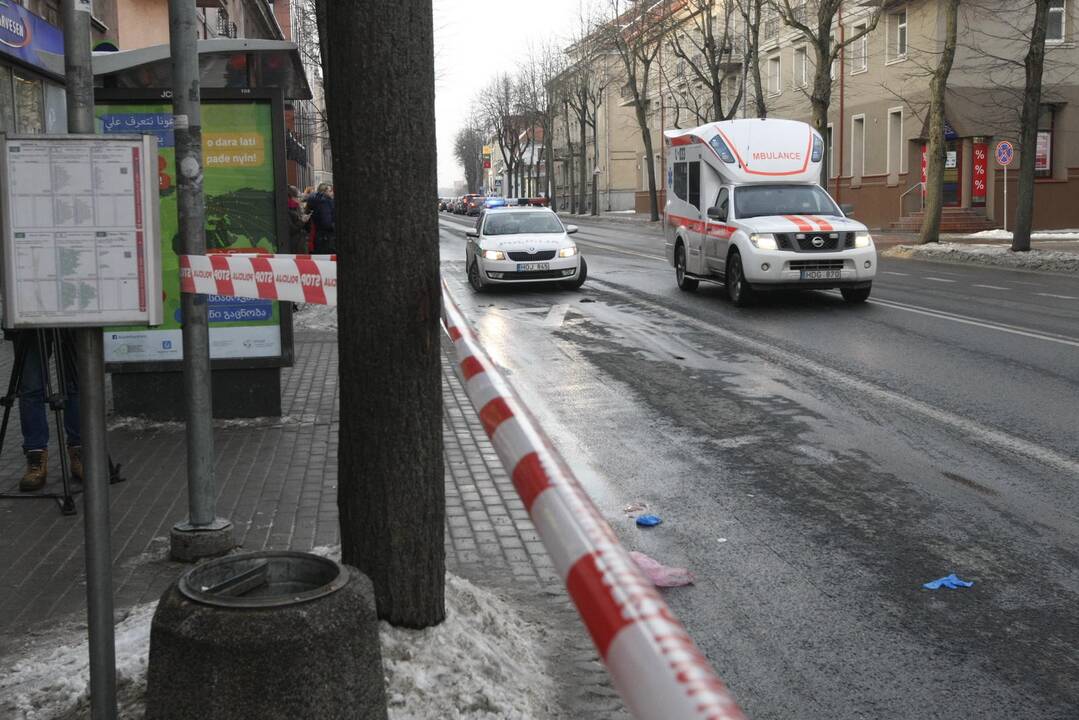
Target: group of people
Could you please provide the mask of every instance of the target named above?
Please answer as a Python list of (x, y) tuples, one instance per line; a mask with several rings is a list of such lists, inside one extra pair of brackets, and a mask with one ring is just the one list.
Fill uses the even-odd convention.
[(298, 253), (306, 249), (307, 254), (329, 255), (336, 254), (335, 225), (335, 209), (333, 188), (327, 183), (320, 183), (314, 192), (303, 193), (295, 186), (289, 185), (288, 207), (290, 222), (290, 238), (293, 250)]

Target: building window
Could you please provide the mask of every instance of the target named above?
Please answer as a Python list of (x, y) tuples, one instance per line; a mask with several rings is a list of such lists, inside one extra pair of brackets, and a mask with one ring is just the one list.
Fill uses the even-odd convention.
[(41, 80), (15, 72), (14, 90), (16, 114), (16, 132), (28, 134), (39, 134), (45, 132), (45, 118), (43, 89)]
[[(850, 47), (851, 65), (851, 74), (867, 71), (868, 35), (862, 35), (859, 39), (852, 43)], [(852, 36), (856, 36), (866, 31), (867, 26), (864, 22), (853, 26)]]
[(1055, 106), (1049, 105), (1043, 105), (1040, 112), (1035, 152), (1035, 173), (1037, 177), (1053, 177), (1053, 155), (1055, 136)]
[(903, 172), (902, 166), (903, 130), (903, 112), (902, 108), (889, 109), (888, 120), (887, 171), (890, 178), (896, 177)]
[(770, 95), (779, 95), (782, 91), (781, 68), (781, 56), (777, 54), (768, 59), (768, 90)]
[(794, 86), (803, 88), (807, 86), (808, 82), (808, 74), (807, 70), (808, 62), (807, 50), (805, 46), (794, 48), (793, 76)]
[(0, 64), (0, 132), (13, 133), (15, 130), (15, 123), (14, 102), (11, 70), (6, 66)]
[(860, 115), (852, 117), (851, 152), (851, 179), (859, 183), (864, 173), (865, 131), (865, 119), (864, 115)]
[(1066, 0), (1049, 0), (1048, 21), (1047, 33), (1046, 38), (1047, 42), (1063, 42), (1065, 38), (1066, 24)]
[(888, 61), (904, 60), (907, 55), (907, 13), (905, 9), (888, 14)]

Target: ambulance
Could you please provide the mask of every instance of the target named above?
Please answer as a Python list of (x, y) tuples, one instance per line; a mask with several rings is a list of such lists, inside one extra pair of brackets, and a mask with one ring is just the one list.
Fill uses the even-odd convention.
[(693, 292), (701, 281), (723, 283), (732, 302), (737, 306), (749, 304), (760, 291), (799, 289), (839, 289), (847, 302), (860, 303), (868, 300), (878, 261), (873, 240), (866, 226), (849, 218), (819, 183), (825, 146), (822, 137), (806, 123), (781, 119), (746, 119), (718, 122), (691, 129), (664, 132), (667, 157), (667, 198), (664, 214), (665, 250), (680, 289)]

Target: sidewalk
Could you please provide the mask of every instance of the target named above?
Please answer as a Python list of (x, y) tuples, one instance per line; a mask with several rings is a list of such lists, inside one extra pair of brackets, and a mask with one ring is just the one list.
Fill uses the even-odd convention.
[[(549, 670), (558, 688), (557, 704), (566, 718), (627, 717), (529, 519), (447, 360), (443, 347), (443, 386), (447, 517), (445, 541), (448, 571), (496, 594), (515, 608), (543, 636)], [(337, 506), (338, 381), (336, 331), (297, 329), (295, 366), (282, 372), (282, 419), (216, 422), (218, 513), (234, 521), (236, 542), (243, 550), (290, 549), (303, 551), (338, 545)], [(188, 566), (168, 560), (169, 527), (186, 517), (186, 487), (183, 425), (110, 418), (109, 442), (113, 460), (122, 463), (126, 482), (111, 487), (112, 548), (116, 615), (119, 621), (135, 606), (154, 601)], [(59, 636), (85, 633), (85, 575), (81, 500), (78, 517), (64, 517), (50, 500), (0, 500), (0, 669), (8, 666), (26, 652)], [(0, 462), (0, 488), (16, 487), (22, 466), (16, 417)], [(0, 376), (7, 378), (12, 362), (11, 343), (0, 344)], [(60, 472), (50, 466), (50, 481)], [(0, 697), (0, 715), (6, 716)]]

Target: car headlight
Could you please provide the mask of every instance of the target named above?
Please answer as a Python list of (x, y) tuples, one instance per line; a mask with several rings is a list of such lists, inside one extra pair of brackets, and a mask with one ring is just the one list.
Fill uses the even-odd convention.
[(558, 255), (561, 258), (567, 258), (575, 256), (578, 252), (576, 245), (571, 247), (563, 248), (559, 250)]
[(497, 261), (504, 260), (505, 256), (502, 251), (492, 250), (484, 250), (483, 255), (484, 259), (488, 260)]
[(759, 249), (764, 250), (777, 250), (778, 246), (774, 235), (770, 234), (758, 234), (754, 233), (749, 236), (750, 242)]
[(867, 248), (872, 246), (873, 242), (871, 234), (867, 232), (859, 232), (855, 234), (854, 248)]

